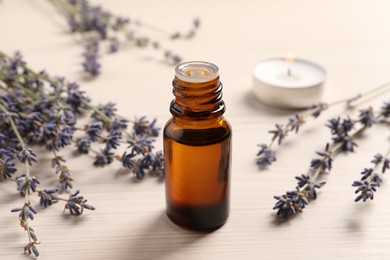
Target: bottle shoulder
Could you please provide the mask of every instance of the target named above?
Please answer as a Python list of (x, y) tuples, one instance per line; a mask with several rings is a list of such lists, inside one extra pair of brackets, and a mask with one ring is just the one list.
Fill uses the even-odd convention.
[(203, 145), (220, 142), (222, 140), (231, 137), (231, 127), (229, 122), (223, 117), (221, 117), (217, 120), (211, 120), (207, 121), (203, 120), (177, 120), (177, 118), (173, 117), (166, 124), (164, 128), (164, 138), (169, 138), (177, 142), (185, 144), (194, 145)]

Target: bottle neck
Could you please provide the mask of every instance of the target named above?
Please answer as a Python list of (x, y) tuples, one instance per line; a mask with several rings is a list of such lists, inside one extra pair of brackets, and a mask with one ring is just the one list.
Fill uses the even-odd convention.
[(203, 82), (187, 82), (176, 77), (173, 81), (173, 93), (175, 97), (170, 106), (170, 111), (173, 116), (183, 119), (196, 120), (216, 119), (220, 118), (225, 111), (225, 106), (222, 97), (222, 84), (217, 77), (209, 81)]

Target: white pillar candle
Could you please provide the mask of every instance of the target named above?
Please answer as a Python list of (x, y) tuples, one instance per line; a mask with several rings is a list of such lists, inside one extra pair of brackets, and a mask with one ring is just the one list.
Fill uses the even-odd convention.
[(321, 97), (324, 84), (326, 77), (326, 72), (324, 68), (319, 65), (309, 61), (287, 57), (287, 59), (279, 58), (266, 60), (257, 64), (254, 69), (253, 76), (253, 91), (259, 100), (268, 105), (286, 108), (304, 108), (319, 101)]

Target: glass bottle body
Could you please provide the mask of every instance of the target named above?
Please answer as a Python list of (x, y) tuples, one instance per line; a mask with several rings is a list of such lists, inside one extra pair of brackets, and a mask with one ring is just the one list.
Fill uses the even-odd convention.
[(191, 83), (175, 78), (174, 83), (174, 92), (176, 99), (171, 104), (171, 112), (173, 116), (167, 123), (164, 129), (164, 142), (166, 189), (167, 214), (170, 220), (179, 225), (193, 230), (212, 230), (224, 225), (229, 215), (230, 172), (231, 150), (231, 128), (226, 119), (222, 116), (224, 109), (221, 92), (222, 87), (218, 78), (201, 83)]

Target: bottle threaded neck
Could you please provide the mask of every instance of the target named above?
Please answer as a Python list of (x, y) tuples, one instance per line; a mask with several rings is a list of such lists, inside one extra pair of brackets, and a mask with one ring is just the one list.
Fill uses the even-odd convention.
[(197, 83), (207, 82), (219, 77), (219, 68), (214, 64), (208, 62), (200, 61), (189, 61), (191, 62), (186, 62), (178, 65), (175, 69), (175, 74), (176, 78), (186, 82), (190, 82)]
[(218, 67), (212, 63), (197, 61), (193, 61), (180, 64), (176, 68), (175, 78), (173, 81), (173, 93), (176, 99), (172, 101), (170, 111), (174, 116), (183, 117), (190, 117), (194, 119), (214, 118), (220, 116), (224, 113), (225, 109), (224, 103), (222, 99), (222, 85), (219, 80)]

